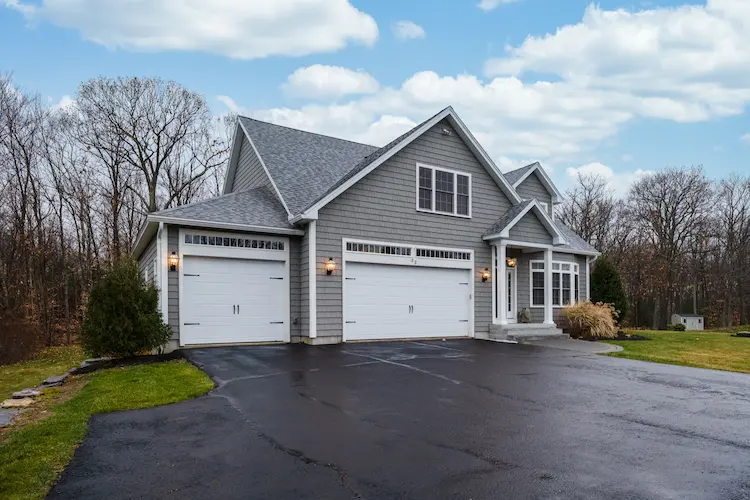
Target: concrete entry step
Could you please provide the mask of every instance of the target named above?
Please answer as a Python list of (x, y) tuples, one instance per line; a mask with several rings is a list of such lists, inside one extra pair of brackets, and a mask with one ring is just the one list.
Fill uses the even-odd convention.
[(532, 324), (513, 324), (509, 325), (491, 325), (489, 338), (493, 340), (506, 340), (519, 342), (523, 342), (550, 339), (569, 339), (570, 336), (554, 325)]

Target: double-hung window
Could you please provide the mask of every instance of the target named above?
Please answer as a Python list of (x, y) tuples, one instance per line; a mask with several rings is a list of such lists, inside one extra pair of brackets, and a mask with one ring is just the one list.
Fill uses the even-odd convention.
[(471, 176), (460, 172), (418, 164), (417, 169), (417, 209), (421, 211), (467, 217), (471, 217)]
[[(557, 307), (565, 306), (579, 301), (579, 265), (574, 263), (560, 262), (552, 262), (552, 306)], [(531, 302), (532, 307), (540, 307), (545, 305), (545, 296), (544, 261), (532, 261), (530, 265), (531, 279), (531, 289), (532, 291)]]

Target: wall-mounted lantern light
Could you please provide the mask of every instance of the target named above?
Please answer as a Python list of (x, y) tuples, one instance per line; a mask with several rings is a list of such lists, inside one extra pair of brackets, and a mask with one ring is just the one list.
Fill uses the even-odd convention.
[(490, 279), (491, 275), (489, 270), (487, 267), (486, 269), (482, 271), (481, 276), (482, 282), (486, 282)]
[(329, 275), (330, 275), (335, 271), (336, 267), (336, 263), (333, 257), (330, 257), (326, 262), (325, 264), (325, 268), (328, 276)]
[(517, 265), (517, 258), (510, 257), (512, 258), (506, 258), (506, 264), (508, 268), (515, 268)]
[(177, 271), (178, 261), (179, 263), (179, 258), (176, 253), (175, 251), (172, 251), (168, 258), (169, 270), (175, 272), (173, 271)]

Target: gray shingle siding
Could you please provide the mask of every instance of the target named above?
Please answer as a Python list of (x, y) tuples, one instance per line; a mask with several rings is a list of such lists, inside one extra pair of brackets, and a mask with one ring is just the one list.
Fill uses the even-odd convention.
[[(179, 340), (180, 323), (179, 320), (179, 270), (173, 271), (168, 271), (168, 323), (171, 327), (173, 331), (172, 340)], [(179, 226), (170, 225), (167, 227), (168, 235), (168, 255), (175, 251), (179, 256)]]
[(542, 244), (552, 244), (552, 237), (533, 210), (527, 212), (521, 220), (509, 230), (510, 240)]
[(142, 276), (146, 270), (148, 279), (152, 280), (154, 279), (155, 269), (153, 265), (157, 250), (157, 236), (155, 235), (151, 240), (147, 247), (143, 252), (139, 260), (139, 268)]
[(232, 192), (244, 190), (262, 186), (266, 186), (273, 192), (272, 183), (266, 174), (258, 157), (253, 149), (251, 144), (246, 137), (243, 137), (240, 150), (238, 162), (232, 187)]
[[(411, 243), (453, 248), (466, 248), (475, 250), (475, 274), (490, 266), (491, 248), (481, 237), (485, 230), (498, 220), (511, 206), (510, 201), (455, 132), (450, 137), (441, 133), (441, 129), (452, 127), (444, 120), (427, 132), (319, 211), (317, 226), (317, 260), (320, 264), (330, 256), (341, 262), (342, 238), (357, 238), (402, 243)], [(472, 218), (468, 219), (416, 211), (416, 162), (472, 173)], [(318, 275), (318, 337), (340, 337), (342, 330), (341, 283), (341, 266), (332, 276)], [(475, 331), (486, 332), (491, 321), (491, 283), (483, 283), (477, 278), (475, 292)]]
[(522, 199), (535, 199), (548, 205), (548, 214), (553, 217), (552, 197), (539, 179), (538, 175), (535, 171), (521, 183), (516, 189), (517, 192)]

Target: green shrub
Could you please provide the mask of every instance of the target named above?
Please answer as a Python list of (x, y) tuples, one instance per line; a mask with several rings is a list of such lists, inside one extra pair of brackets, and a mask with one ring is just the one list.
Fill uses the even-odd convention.
[(666, 330), (677, 331), (686, 331), (686, 326), (682, 323), (675, 323), (673, 324), (668, 324), (666, 328), (668, 329)]
[(138, 265), (132, 260), (122, 260), (114, 265), (91, 289), (82, 331), (83, 345), (88, 354), (95, 356), (109, 355), (118, 357), (123, 356), (131, 356), (153, 350), (165, 344), (171, 336), (171, 329), (163, 323), (161, 314), (158, 310), (158, 290), (152, 285), (145, 284), (138, 269)]
[(615, 338), (617, 335), (617, 328), (616, 323), (617, 313), (614, 309), (614, 306), (610, 304), (586, 302), (581, 302), (574, 305), (564, 307), (564, 314), (568, 320), (569, 326), (569, 332), (572, 337), (590, 340)]
[(627, 298), (622, 283), (619, 271), (610, 260), (605, 257), (600, 257), (597, 261), (591, 273), (591, 301), (614, 305), (615, 310), (617, 310), (620, 318), (625, 318), (627, 313), (628, 307)]

